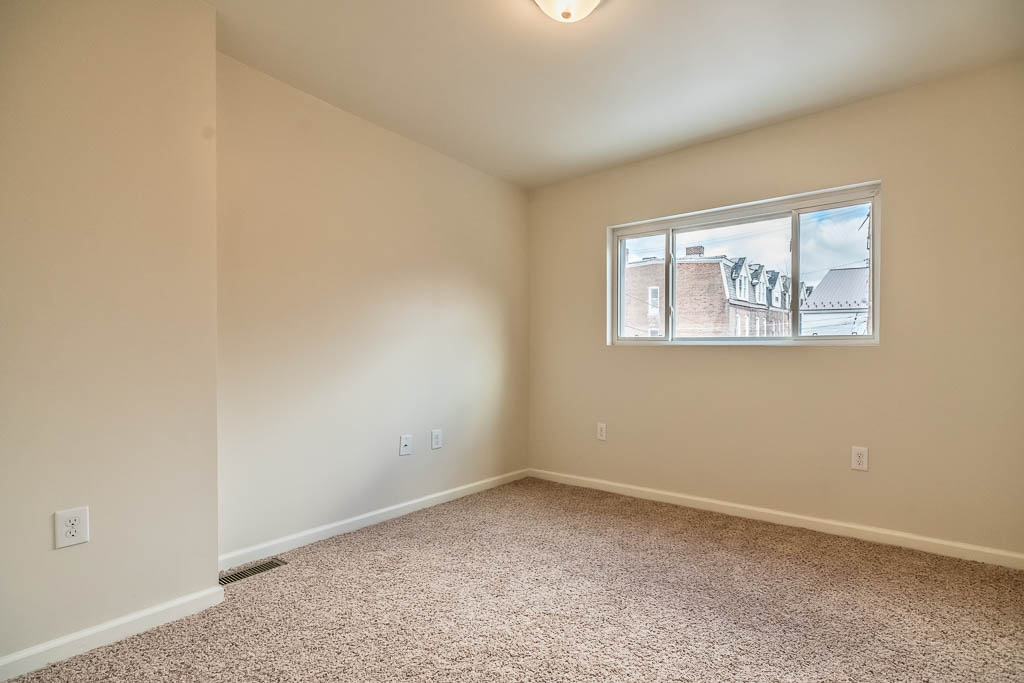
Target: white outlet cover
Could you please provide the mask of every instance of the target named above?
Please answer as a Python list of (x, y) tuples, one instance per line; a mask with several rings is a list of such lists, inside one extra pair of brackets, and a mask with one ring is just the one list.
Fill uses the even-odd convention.
[(605, 441), (607, 438), (607, 434), (606, 423), (602, 422), (597, 422), (597, 428), (596, 437), (598, 440)]
[(89, 510), (87, 506), (58, 511), (54, 513), (54, 531), (55, 549), (88, 542), (90, 539)]
[(400, 437), (399, 456), (411, 455), (413, 452), (413, 436), (410, 434), (405, 434)]
[(441, 428), (431, 429), (431, 449), (434, 450), (439, 449), (443, 447), (443, 432)]
[(869, 467), (868, 452), (868, 447), (854, 446), (851, 452), (851, 468), (855, 470), (864, 471), (868, 471)]

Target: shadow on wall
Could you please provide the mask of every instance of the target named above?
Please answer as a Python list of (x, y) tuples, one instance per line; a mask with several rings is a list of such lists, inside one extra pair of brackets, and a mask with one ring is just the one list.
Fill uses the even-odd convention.
[[(370, 288), (339, 299), (326, 288), (308, 281), (301, 291), (317, 290), (318, 296), (297, 298), (284, 291), (260, 301), (260, 308), (247, 310), (244, 322), (232, 318), (229, 292), (226, 313), (229, 321), (221, 335), (220, 458), (220, 546), (223, 553), (512, 469), (523, 453), (516, 453), (518, 403), (525, 394), (525, 377), (516, 377), (512, 339), (516, 333), (497, 291), (488, 291), (488, 284), (451, 278), (439, 283), (434, 275), (379, 293)], [(398, 435), (412, 432), (416, 438), (414, 456), (398, 458)], [(447, 442), (442, 450), (431, 452), (427, 435), (432, 427), (444, 427)]]

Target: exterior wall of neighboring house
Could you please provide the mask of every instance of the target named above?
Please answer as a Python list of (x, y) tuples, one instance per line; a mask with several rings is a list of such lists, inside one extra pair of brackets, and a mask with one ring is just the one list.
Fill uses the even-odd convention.
[[(664, 270), (665, 264), (663, 259), (653, 259), (627, 265), (623, 286), (623, 313), (620, 335), (626, 337), (641, 337), (660, 336), (664, 331), (664, 316), (665, 304), (664, 289), (665, 283)], [(652, 288), (657, 288), (657, 307), (651, 306), (651, 296)]]
[(730, 336), (734, 326), (732, 322), (733, 311), (726, 294), (721, 259), (709, 259), (705, 260), (681, 260), (676, 264), (675, 283), (675, 333), (676, 337)]
[(770, 307), (766, 304), (761, 304), (740, 300), (729, 300), (731, 336), (759, 336), (763, 337), (790, 336), (791, 332), (791, 312), (787, 310)]
[[(743, 265), (734, 281), (731, 273), (736, 262), (723, 257), (698, 257), (678, 259), (674, 276), (676, 316), (674, 333), (676, 337), (727, 336), (789, 336), (791, 332), (791, 313), (787, 307), (769, 305), (769, 301), (788, 299), (788, 293), (776, 295), (769, 290), (764, 275), (756, 286), (751, 282), (749, 270)], [(627, 265), (623, 286), (622, 321), (621, 336), (630, 337), (660, 336), (664, 331), (664, 259), (654, 259)], [(657, 307), (652, 305), (651, 288), (658, 288)]]

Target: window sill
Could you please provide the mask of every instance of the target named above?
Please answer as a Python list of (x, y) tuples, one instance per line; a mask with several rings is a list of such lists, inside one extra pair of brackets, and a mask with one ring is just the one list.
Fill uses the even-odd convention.
[(794, 339), (790, 338), (733, 338), (662, 340), (641, 338), (635, 339), (617, 339), (606, 344), (609, 346), (726, 346), (739, 347), (760, 346), (783, 347), (824, 346), (877, 346), (881, 343), (877, 335), (857, 337), (819, 337)]

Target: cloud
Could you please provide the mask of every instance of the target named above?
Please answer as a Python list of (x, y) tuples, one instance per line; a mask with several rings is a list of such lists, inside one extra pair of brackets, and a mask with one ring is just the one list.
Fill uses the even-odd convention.
[[(869, 256), (867, 245), (869, 226), (863, 224), (871, 205), (866, 203), (802, 214), (800, 228), (800, 253), (801, 279), (809, 285), (816, 285), (830, 269), (864, 264)], [(676, 254), (684, 254), (687, 247), (704, 246), (706, 256), (724, 255), (732, 259), (746, 257), (749, 263), (758, 263), (787, 275), (791, 274), (791, 217), (785, 217), (727, 226), (676, 233)], [(629, 239), (630, 263), (647, 257), (664, 258), (664, 238), (659, 235)]]
[(829, 209), (802, 215), (800, 229), (800, 245), (801, 279), (808, 284), (817, 284), (831, 268), (848, 267), (866, 264), (870, 253), (867, 246), (870, 226), (864, 222), (871, 204), (859, 205)]
[(765, 265), (767, 269), (776, 270), (788, 275), (791, 270), (790, 244), (791, 236), (791, 221), (789, 217), (773, 219), (724, 227), (677, 233), (676, 253), (684, 253), (687, 246), (704, 246), (706, 256), (724, 255), (734, 259), (746, 256), (749, 263), (760, 263)]

